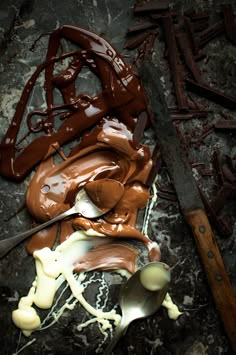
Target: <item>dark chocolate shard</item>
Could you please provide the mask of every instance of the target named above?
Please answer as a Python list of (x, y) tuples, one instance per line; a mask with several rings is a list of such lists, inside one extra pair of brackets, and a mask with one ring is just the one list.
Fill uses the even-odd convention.
[(235, 184), (232, 184), (228, 182), (225, 182), (219, 190), (212, 201), (211, 200), (211, 205), (214, 210), (216, 213), (222, 209), (225, 205), (226, 201), (233, 200), (235, 200), (236, 194), (236, 188)]
[(215, 176), (218, 187), (222, 186), (225, 182), (224, 175), (223, 173), (222, 166), (218, 150), (213, 152), (212, 160), (212, 164), (215, 171)]
[(210, 26), (205, 30), (199, 33), (199, 36), (198, 45), (201, 49), (203, 47), (207, 44), (213, 39), (224, 32), (224, 25), (223, 21), (220, 21)]
[(201, 118), (206, 118), (208, 113), (208, 111), (204, 110), (188, 110), (187, 112), (183, 112), (175, 110), (176, 111), (170, 111), (170, 115), (173, 121), (177, 120), (183, 121), (192, 119), (196, 118), (200, 119)]
[(213, 176), (214, 174), (214, 173), (213, 169), (205, 168), (203, 168), (199, 170), (199, 173), (203, 176)]
[(170, 17), (172, 17), (174, 21), (176, 21), (177, 15), (177, 13), (172, 11), (166, 10), (167, 11), (162, 11), (155, 13), (151, 13), (149, 16), (154, 20), (158, 20), (164, 17), (172, 16)]
[(207, 84), (202, 82), (198, 82), (198, 83), (190, 79), (185, 79), (186, 89), (191, 91), (205, 98), (223, 106), (230, 109), (235, 109), (236, 107), (236, 97), (230, 96), (226, 94), (225, 94), (219, 90), (211, 87)]
[(153, 28), (158, 27), (158, 24), (156, 22), (152, 21), (147, 21), (143, 22), (139, 24), (133, 25), (135, 26), (130, 26), (128, 29), (127, 34), (130, 34), (136, 32), (142, 31)]
[(145, 184), (148, 187), (150, 187), (154, 182), (159, 171), (161, 167), (162, 163), (159, 147), (158, 143), (157, 145), (156, 143), (154, 150), (152, 154), (153, 165), (148, 177), (148, 178)]
[(157, 184), (158, 190), (164, 193), (171, 194), (176, 196), (176, 192), (173, 185), (172, 184), (162, 185), (161, 184), (157, 182)]
[(150, 31), (146, 31), (144, 32), (143, 32), (138, 35), (137, 35), (133, 38), (129, 40), (125, 43), (124, 48), (129, 49), (134, 49), (140, 46), (151, 33)]
[(165, 199), (169, 201), (176, 202), (177, 200), (177, 196), (166, 192), (158, 191), (157, 193), (158, 197), (163, 198), (161, 199)]
[(197, 21), (208, 20), (209, 18), (209, 13), (207, 11), (203, 11), (201, 12), (193, 13), (190, 17), (192, 21)]
[(222, 165), (222, 171), (224, 175), (225, 179), (227, 179), (230, 183), (235, 184), (236, 182), (236, 176), (232, 171), (228, 165), (228, 163), (227, 165), (226, 163)]
[(189, 10), (184, 11), (184, 16), (191, 18), (192, 16), (196, 14), (196, 10), (192, 7), (192, 8), (187, 9)]
[(229, 40), (234, 44), (236, 44), (236, 24), (235, 22), (233, 9), (231, 4), (226, 4), (228, 5), (223, 5), (223, 11), (224, 23), (226, 34)]
[(229, 237), (232, 233), (232, 226), (229, 225), (229, 223), (225, 223), (226, 221), (218, 216), (217, 215), (214, 209), (208, 199), (206, 195), (200, 187), (199, 188), (198, 186), (201, 197), (203, 203), (205, 207), (209, 218), (211, 222), (222, 237)]
[(209, 25), (209, 23), (208, 19), (206, 19), (196, 22), (192, 23), (192, 27), (194, 32), (201, 32), (207, 29)]
[(218, 130), (235, 130), (236, 128), (236, 121), (234, 120), (223, 120), (222, 119), (218, 120), (218, 121), (214, 123), (214, 128)]
[(176, 33), (176, 37), (177, 41), (179, 47), (182, 52), (184, 60), (185, 63), (187, 68), (188, 68), (191, 73), (193, 77), (196, 81), (200, 81), (201, 77), (201, 73), (199, 68), (195, 61), (194, 60), (193, 53), (191, 49), (191, 44), (189, 40), (188, 36), (185, 32), (181, 31), (179, 31)]
[(174, 27), (171, 16), (162, 18), (162, 22), (164, 33), (164, 35), (168, 51), (168, 59), (172, 75), (178, 108), (181, 110), (186, 110), (187, 108), (186, 98), (184, 93), (183, 84), (183, 77), (182, 68), (180, 64), (179, 55), (176, 42)]
[(184, 29), (188, 38), (189, 44), (193, 53), (194, 56), (198, 54), (199, 53), (199, 49), (195, 40), (194, 33), (194, 29), (193, 25), (191, 21), (188, 17), (185, 16), (183, 20), (184, 22)]
[(133, 139), (135, 146), (138, 146), (140, 144), (143, 137), (144, 131), (148, 121), (148, 117), (146, 112), (144, 111), (138, 116), (137, 121), (133, 134)]
[(167, 10), (169, 7), (169, 0), (158, 0), (158, 2), (153, 1), (153, 2), (148, 3), (140, 5), (136, 5), (134, 8), (134, 13), (145, 13), (149, 12), (158, 11)]

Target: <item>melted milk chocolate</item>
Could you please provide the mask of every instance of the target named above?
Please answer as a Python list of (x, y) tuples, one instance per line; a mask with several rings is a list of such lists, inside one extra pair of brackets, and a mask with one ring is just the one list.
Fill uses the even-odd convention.
[[(60, 227), (60, 243), (68, 238), (73, 229), (91, 229), (112, 238), (134, 238), (142, 241), (148, 247), (150, 260), (160, 260), (160, 254), (157, 246), (135, 228), (138, 209), (145, 207), (150, 196), (144, 185), (147, 179), (152, 166), (149, 148), (143, 145), (136, 146), (133, 134), (138, 115), (146, 109), (146, 100), (139, 80), (117, 52), (105, 39), (80, 27), (65, 25), (53, 32), (50, 38), (45, 62), (39, 66), (26, 85), (9, 128), (1, 144), (0, 174), (10, 179), (21, 180), (39, 163), (40, 164), (28, 188), (26, 197), (27, 207), (35, 220), (42, 222), (52, 218), (70, 208), (74, 203), (76, 194), (81, 188), (85, 188), (93, 201), (101, 208), (109, 207), (113, 209), (97, 220), (89, 220), (78, 216), (73, 219), (62, 221)], [(116, 244), (112, 247), (107, 245), (96, 248), (76, 264), (74, 269), (99, 269), (119, 268), (127, 259), (127, 270), (134, 272), (135, 254), (129, 248)], [(39, 75), (45, 69), (45, 98), (47, 106), (45, 111), (33, 111), (26, 117), (30, 135), (41, 131), (42, 135), (34, 139), (16, 157), (15, 150), (19, 131), (30, 94)], [(75, 82), (84, 64), (101, 80), (102, 92), (93, 97), (83, 93), (77, 94), (75, 87)], [(27, 251), (31, 253), (46, 246), (52, 247), (56, 239), (58, 224), (53, 227), (40, 232), (33, 236), (28, 245)], [(62, 145), (76, 138), (80, 134), (80, 142), (61, 163), (54, 164), (54, 154), (60, 151)], [(61, 38), (68, 39), (82, 49), (56, 57)], [(68, 68), (54, 76), (55, 63), (64, 58), (71, 58)], [(65, 104), (55, 106), (53, 96), (55, 86), (61, 93)], [(99, 182), (107, 178), (112, 182), (109, 189), (103, 191)], [(62, 124), (56, 129), (54, 121), (61, 109)], [(34, 115), (41, 117), (35, 127), (31, 122)], [(113, 249), (114, 255), (107, 255)]]

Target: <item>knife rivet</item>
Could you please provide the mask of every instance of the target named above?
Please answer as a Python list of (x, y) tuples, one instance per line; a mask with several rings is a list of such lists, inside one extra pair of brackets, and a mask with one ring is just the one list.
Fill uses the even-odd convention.
[(200, 233), (204, 233), (206, 230), (206, 229), (204, 225), (200, 225), (199, 228)]
[(208, 250), (207, 256), (210, 258), (214, 258), (214, 253), (210, 250), (209, 252)]
[(217, 273), (215, 277), (217, 281), (221, 281), (223, 278), (221, 274)]

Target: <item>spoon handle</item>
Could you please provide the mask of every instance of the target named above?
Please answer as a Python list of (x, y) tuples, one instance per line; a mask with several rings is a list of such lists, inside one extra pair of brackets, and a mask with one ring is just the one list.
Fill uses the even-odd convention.
[(126, 321), (124, 317), (122, 317), (121, 320), (120, 324), (117, 327), (114, 334), (113, 338), (112, 338), (110, 343), (105, 350), (103, 354), (104, 355), (108, 355), (112, 354), (112, 351), (115, 347), (120, 338), (122, 337), (130, 322), (131, 321)]
[(48, 221), (37, 226), (36, 227), (24, 232), (20, 233), (13, 237), (7, 238), (3, 240), (0, 241), (0, 258), (1, 258), (22, 241), (39, 231), (62, 219), (68, 216), (77, 212), (74, 206), (72, 208), (62, 213)]

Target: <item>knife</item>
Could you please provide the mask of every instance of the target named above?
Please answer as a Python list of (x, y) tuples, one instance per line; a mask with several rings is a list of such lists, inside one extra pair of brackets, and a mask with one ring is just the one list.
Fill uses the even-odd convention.
[(139, 75), (146, 94), (153, 121), (153, 125), (159, 146), (162, 158), (166, 165), (169, 174), (173, 182), (178, 199), (180, 208), (186, 221), (191, 228), (196, 244), (197, 249), (203, 265), (214, 300), (233, 350), (236, 351), (236, 301), (235, 294), (226, 271), (221, 255), (202, 202), (197, 185), (192, 173), (184, 148), (178, 138), (175, 127), (173, 125), (168, 110), (160, 80), (160, 71), (151, 61), (145, 60), (139, 69)]

